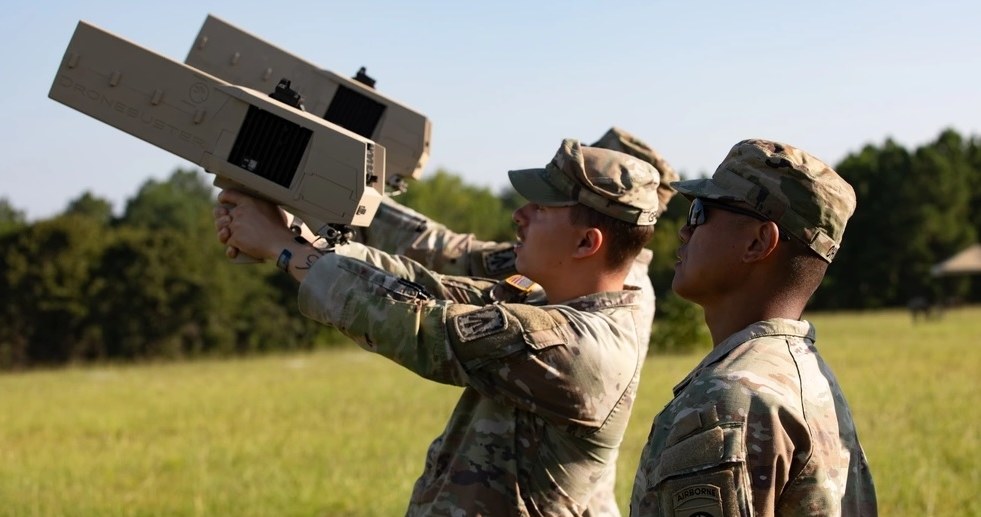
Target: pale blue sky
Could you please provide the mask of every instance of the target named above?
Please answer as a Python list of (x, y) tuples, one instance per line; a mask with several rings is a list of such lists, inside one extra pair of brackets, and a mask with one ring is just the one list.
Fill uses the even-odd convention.
[(150, 3), (107, 1), (67, 2), (42, 0), (5, 5), (0, 22), (3, 45), (0, 145), (4, 155), (0, 194), (33, 219), (50, 217), (87, 189), (113, 202), (117, 214), (146, 179), (167, 177), (175, 168), (192, 164), (47, 98), (56, 70), (77, 22), (82, 19), (181, 62), (209, 12), (324, 68), (347, 76), (366, 65), (381, 92), (427, 115), (433, 123), (432, 150), (426, 173), (443, 168), (462, 175), (468, 183), (499, 189), (506, 184), (506, 170), (544, 165), (565, 136), (594, 141), (612, 124), (631, 131), (661, 151), (675, 168), (689, 175), (711, 173), (733, 142), (757, 136), (797, 145), (833, 164), (867, 143), (880, 143), (889, 136), (910, 147), (926, 143), (947, 126), (966, 134), (981, 135), (981, 3), (966, 0), (841, 2), (694, 2), (672, 1), (461, 2), (356, 0), (341, 2), (174, 1)]

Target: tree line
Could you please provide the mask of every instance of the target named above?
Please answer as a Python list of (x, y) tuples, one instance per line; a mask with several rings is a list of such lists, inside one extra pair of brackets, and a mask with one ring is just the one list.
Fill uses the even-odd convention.
[(8, 368), (76, 362), (238, 354), (268, 350), (307, 348), (331, 339), (331, 330), (298, 315), (294, 282), (270, 268), (230, 265), (215, 238), (211, 211), (215, 201), (212, 189), (202, 172), (178, 169), (165, 181), (148, 180), (128, 202), (121, 217), (113, 217), (110, 202), (85, 192), (56, 217), (28, 224), (7, 202), (0, 210), (7, 218), (0, 226), (0, 300), (0, 367)]
[[(117, 217), (109, 202), (87, 191), (74, 200), (58, 216), (30, 223), (8, 199), (0, 201), (0, 369), (79, 362), (232, 355), (327, 346), (346, 341), (338, 332), (300, 316), (296, 307), (296, 283), (269, 265), (230, 265), (214, 235), (211, 211), (215, 201), (209, 176), (198, 170), (177, 169), (168, 179), (145, 181)], [(855, 187), (859, 208), (847, 227), (844, 243), (810, 309), (865, 309), (905, 305), (912, 298), (979, 300), (981, 285), (976, 276), (935, 280), (928, 268), (976, 241), (981, 230), (981, 215), (973, 207), (981, 206), (981, 140), (945, 129), (936, 140), (910, 151), (890, 139), (879, 145), (868, 145), (844, 158), (835, 169)], [(413, 184), (398, 200), (458, 231), (475, 233), (481, 240), (512, 240), (511, 212), (524, 201), (511, 189), (499, 193), (465, 184), (456, 174), (439, 171)], [(708, 343), (699, 308), (670, 293), (679, 230), (687, 213), (688, 201), (676, 197), (661, 218), (649, 247), (655, 252), (650, 272), (658, 299), (652, 351), (677, 351)]]

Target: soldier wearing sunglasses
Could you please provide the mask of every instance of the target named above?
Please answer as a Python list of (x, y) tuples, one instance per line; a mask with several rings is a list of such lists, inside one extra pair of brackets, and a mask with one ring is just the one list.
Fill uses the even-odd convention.
[(692, 201), (686, 225), (679, 232), (680, 242), (672, 288), (677, 294), (702, 306), (715, 348), (674, 389), (674, 398), (656, 417), (636, 475), (630, 510), (635, 516), (831, 515), (866, 516), (877, 515), (875, 489), (847, 402), (834, 375), (818, 353), (813, 325), (801, 319), (806, 303), (815, 292), (841, 244), (845, 225), (857, 205), (853, 189), (827, 165), (802, 150), (772, 141), (746, 140), (734, 146), (711, 178), (676, 182), (671, 185)]

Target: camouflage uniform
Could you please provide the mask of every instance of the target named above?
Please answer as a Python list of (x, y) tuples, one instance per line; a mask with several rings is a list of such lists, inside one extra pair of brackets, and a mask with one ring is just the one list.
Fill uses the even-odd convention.
[[(370, 246), (414, 259), (434, 271), (447, 274), (503, 279), (516, 273), (514, 266), (515, 256), (513, 243), (496, 243), (477, 240), (474, 235), (457, 233), (386, 197), (382, 202), (370, 228), (363, 228), (358, 239)], [(647, 272), (653, 253), (645, 248), (634, 261), (625, 283), (640, 288), (637, 310), (640, 323), (638, 331), (641, 356), (646, 357), (655, 309), (654, 290)], [(604, 478), (595, 483), (599, 487), (590, 507), (590, 516), (620, 516), (614, 493), (616, 477), (616, 469), (610, 469)], [(539, 305), (545, 303), (544, 294), (536, 284), (523, 298), (523, 303)], [(613, 449), (609, 462), (615, 464), (619, 452)]]
[[(335, 326), (365, 349), (387, 357), (426, 378), (465, 388), (442, 435), (430, 445), (424, 472), (415, 485), (407, 515), (597, 515), (616, 508), (614, 500), (597, 496), (599, 486), (615, 472), (615, 459), (629, 417), (644, 356), (638, 335), (645, 324), (639, 312), (640, 291), (636, 288), (591, 294), (556, 305), (535, 306), (521, 303), (527, 284), (437, 274), (406, 257), (391, 255), (354, 242), (318, 259), (300, 286), (299, 308), (306, 316)], [(603, 172), (622, 175), (611, 184), (589, 187), (625, 218), (653, 222), (656, 209), (657, 172), (651, 166), (622, 154), (604, 151), (612, 157)], [(577, 142), (567, 140), (546, 169), (511, 172), (550, 178), (584, 172), (584, 155)], [(596, 180), (588, 174), (575, 182)]]
[[(516, 273), (514, 266), (514, 243), (498, 243), (477, 240), (473, 234), (457, 233), (386, 196), (382, 202), (369, 228), (358, 228), (357, 241), (387, 252), (406, 256), (439, 273), (453, 275), (474, 276), (501, 280)], [(668, 183), (678, 179), (677, 173), (661, 155), (641, 140), (619, 128), (613, 127), (590, 146), (622, 152), (651, 163), (659, 172), (660, 180), (657, 190), (659, 212), (663, 212), (676, 192)], [(655, 297), (648, 271), (654, 253), (645, 248), (636, 258), (626, 280), (627, 285), (640, 287), (642, 294), (640, 309), (649, 323), (642, 328), (641, 342), (645, 352), (650, 340), (650, 331), (655, 311)]]
[[(853, 419), (839, 384), (814, 347), (815, 331), (807, 321), (775, 319), (756, 322), (719, 343), (674, 390), (674, 399), (656, 416), (636, 474), (630, 509), (633, 516), (837, 515), (877, 516), (875, 491), (865, 454), (859, 442)], [(686, 197), (745, 202), (829, 263), (840, 245), (847, 220), (855, 209), (854, 190), (829, 167), (801, 150), (771, 141), (751, 140), (736, 144), (711, 178), (677, 182), (672, 185)]]
[(805, 321), (775, 319), (756, 323), (722, 341), (674, 390), (674, 398), (655, 419), (637, 471), (630, 515), (642, 516), (831, 515), (876, 516), (875, 493), (867, 461), (858, 439), (850, 411), (835, 377), (815, 349), (813, 327)]
[[(516, 274), (514, 244), (510, 242), (501, 243), (478, 240), (473, 234), (457, 233), (386, 196), (382, 201), (370, 227), (358, 229), (357, 240), (367, 245), (390, 253), (402, 255), (417, 261), (429, 269), (442, 274), (477, 277), (501, 280)], [(641, 330), (641, 343), (646, 351), (650, 338), (650, 329), (654, 315), (654, 291), (647, 271), (654, 254), (648, 249), (643, 249), (636, 258), (626, 280), (626, 284), (640, 288), (642, 296), (639, 308), (648, 322)], [(544, 297), (536, 285), (525, 301), (529, 303), (544, 302)]]
[[(370, 227), (358, 229), (357, 240), (378, 249), (412, 258), (431, 270), (444, 274), (503, 279), (516, 273), (514, 266), (514, 244), (480, 241), (472, 234), (457, 233), (386, 196), (382, 201)], [(651, 163), (660, 173), (660, 181), (657, 190), (659, 212), (663, 212), (676, 192), (668, 183), (678, 179), (678, 175), (666, 160), (646, 143), (620, 128), (613, 127), (590, 146), (622, 152)], [(640, 288), (642, 297), (639, 306), (641, 315), (640, 342), (644, 356), (647, 352), (655, 311), (655, 294), (648, 272), (653, 255), (651, 250), (644, 248), (634, 261), (625, 283)], [(611, 471), (609, 476), (596, 484), (601, 486), (595, 499), (608, 502), (603, 509), (594, 508), (592, 514), (615, 516), (620, 514), (614, 497), (615, 471)], [(544, 303), (544, 297), (539, 289), (525, 297), (525, 303)]]

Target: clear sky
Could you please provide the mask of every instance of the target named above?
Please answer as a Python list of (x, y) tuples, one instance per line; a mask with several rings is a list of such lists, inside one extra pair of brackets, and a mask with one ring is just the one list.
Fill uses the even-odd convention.
[(732, 144), (744, 138), (763, 137), (797, 145), (833, 164), (868, 143), (881, 144), (888, 136), (911, 148), (929, 142), (948, 126), (968, 136), (981, 134), (981, 3), (969, 0), (780, 2), (590, 1), (388, 1), (378, 0), (263, 2), (240, 0), (144, 2), (39, 0), (7, 3), (0, 14), (3, 53), (0, 146), (4, 156), (0, 194), (33, 220), (54, 215), (86, 190), (111, 201), (117, 214), (145, 180), (166, 178), (175, 168), (192, 164), (46, 97), (77, 21), (83, 20), (182, 62), (207, 14), (217, 16), (323, 68), (348, 76), (365, 65), (381, 92), (427, 115), (433, 123), (432, 150), (426, 173), (442, 168), (461, 175), (469, 183), (498, 189), (506, 184), (506, 169), (544, 166), (566, 136), (592, 142), (613, 124), (632, 132), (662, 152), (676, 169), (689, 176), (711, 173)]

